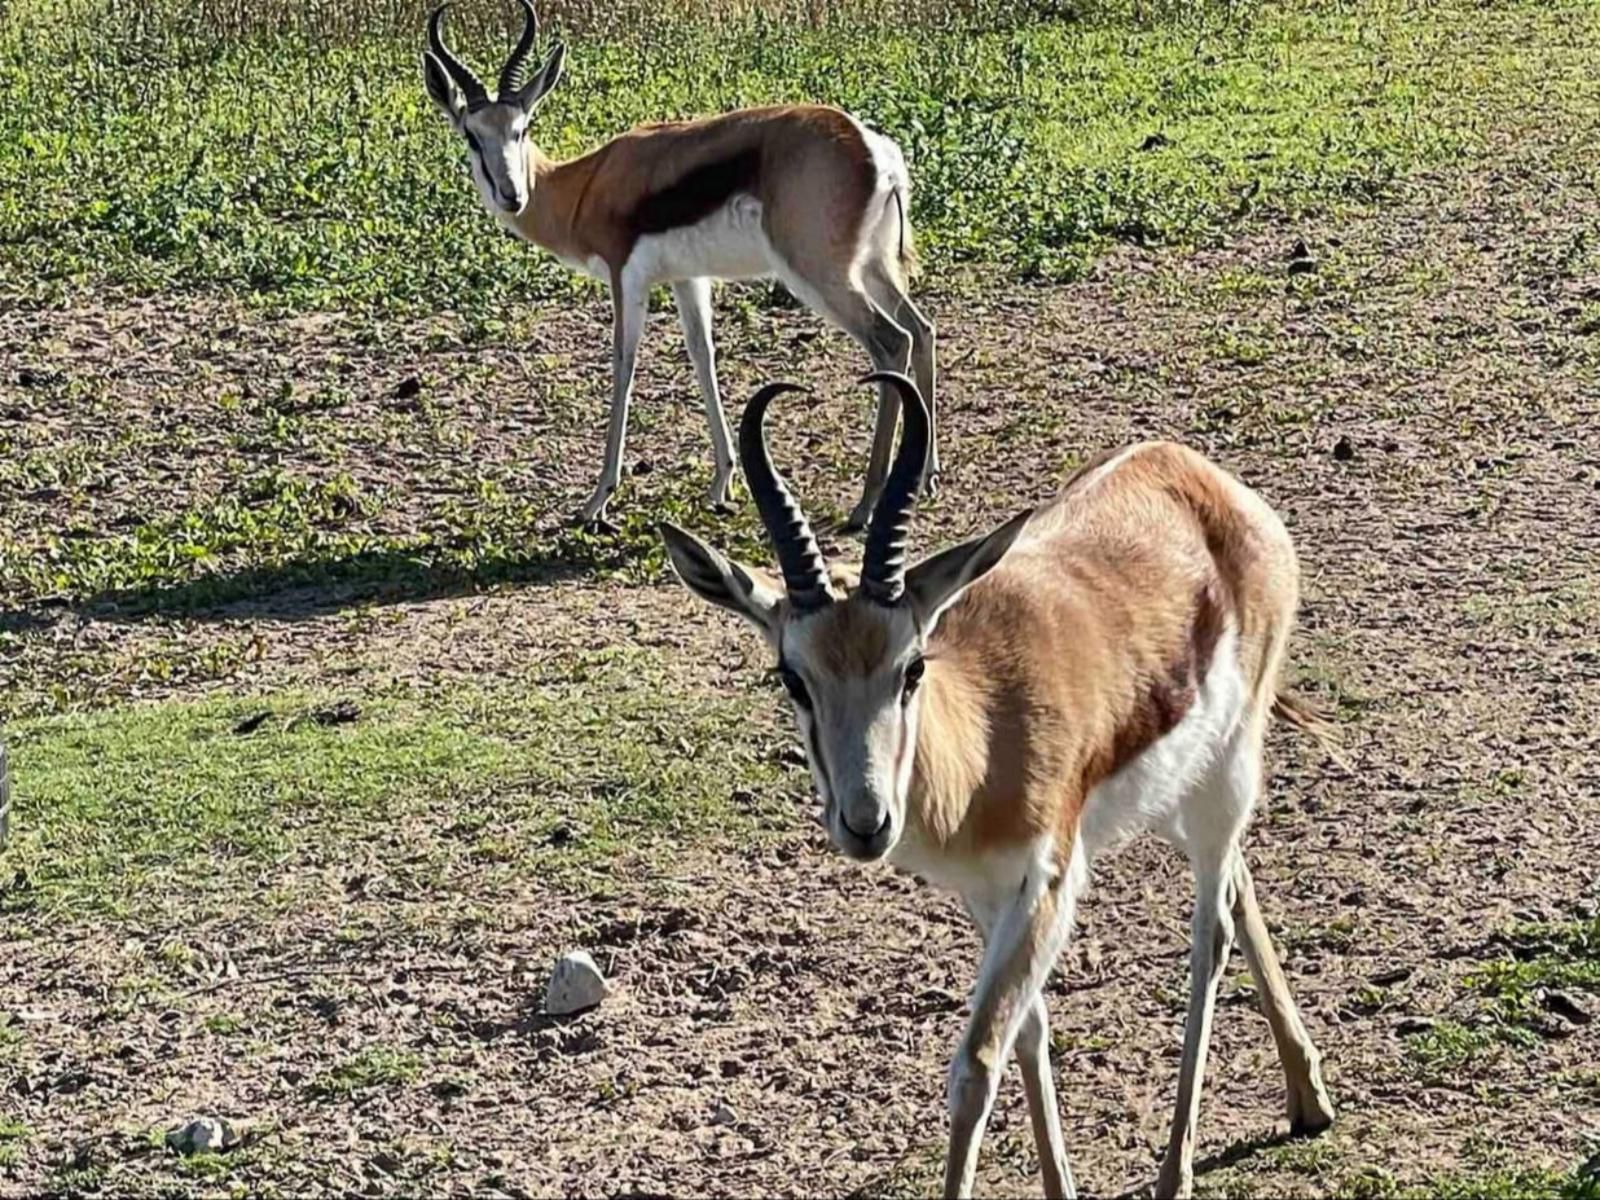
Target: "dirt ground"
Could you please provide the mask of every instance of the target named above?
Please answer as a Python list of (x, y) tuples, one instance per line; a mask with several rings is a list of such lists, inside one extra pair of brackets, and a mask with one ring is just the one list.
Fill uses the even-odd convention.
[[(1509, 146), (1499, 166), (1416, 180), (1396, 203), (1305, 223), (1258, 222), (1199, 252), (1118, 250), (1072, 287), (1004, 287), (975, 278), (928, 296), (941, 333), (946, 488), (917, 526), (928, 547), (1038, 500), (1070, 464), (1105, 446), (1158, 435), (1192, 442), (1256, 485), (1286, 517), (1306, 566), (1307, 592), (1291, 680), (1341, 714), (1348, 768), (1284, 733), (1274, 735), (1269, 794), (1247, 844), (1259, 888), (1341, 1117), (1319, 1143), (1283, 1142), (1282, 1081), (1238, 963), (1224, 988), (1201, 1123), (1201, 1194), (1325, 1194), (1526, 1166), (1570, 1170), (1600, 1137), (1600, 1024), (1548, 1018), (1528, 1041), (1430, 1064), (1415, 1049), (1428, 1020), (1474, 1027), (1478, 1002), (1462, 980), (1504, 950), (1498, 936), (1513, 922), (1588, 918), (1600, 907), (1600, 285), (1600, 199)], [(35, 1130), (16, 1162), (0, 1168), (0, 1194), (56, 1190), (496, 1195), (919, 1194), (936, 1184), (945, 1071), (978, 947), (953, 899), (836, 858), (797, 804), (790, 829), (756, 849), (711, 843), (670, 862), (620, 863), (609, 899), (574, 897), (531, 878), (493, 892), (419, 896), (330, 882), (323, 910), (210, 919), (194, 938), (223, 968), (163, 1008), (115, 1003), (113, 986), (166, 931), (77, 921), (0, 943), (0, 1008), (31, 1024), (23, 1056), (0, 1070), (0, 1111)], [(305, 471), (342, 470), (387, 492), (386, 521), (420, 520), (436, 492), (487, 469), (560, 518), (586, 495), (599, 450), (605, 312), (598, 298), (533, 320), (526, 347), (463, 348), (445, 321), (361, 331), (337, 318), (267, 321), (209, 301), (0, 314), (0, 344), (17, 364), (106, 380), (110, 401), (48, 415), (54, 436), (94, 445), (143, 430), (138, 467), (108, 471), (87, 521), (111, 529), (194, 497), (255, 450), (229, 442), (216, 397), (245, 379), (286, 376), (308, 394), (337, 385), (339, 460), (301, 463)], [(481, 596), (411, 590), (376, 597), (385, 620), (349, 621), (351, 598), (288, 588), (190, 618), (132, 619), (88, 608), (34, 606), (13, 671), (41, 680), (67, 648), (102, 651), (108, 677), (152, 642), (261, 639), (263, 651), (229, 680), (119, 682), (129, 696), (405, 678), (514, 675), (561, 647), (633, 639), (703, 687), (727, 686), (762, 662), (752, 640), (675, 589), (555, 573)], [(1097, 867), (1078, 936), (1050, 987), (1056, 1072), (1075, 1175), (1090, 1194), (1137, 1193), (1152, 1181), (1170, 1115), (1184, 1008), (1189, 882), (1170, 852), (1141, 843)], [(720, 354), (731, 404), (772, 374), (813, 382), (821, 400), (776, 440), (815, 509), (845, 509), (866, 452), (868, 418), (854, 350), (808, 315), (723, 303)], [(630, 453), (658, 473), (706, 470), (709, 448), (675, 324), (659, 313), (651, 325)], [(181, 1108), (249, 1117), (254, 1140), (219, 1167), (185, 1172), (149, 1138)], [(1016, 1076), (1004, 1086), (981, 1169), (984, 1194), (1022, 1195), (1038, 1185)], [(600, 1010), (559, 1022), (539, 1013), (546, 965), (575, 942), (591, 948), (617, 989)], [(409, 1084), (331, 1094), (308, 1088), (329, 1062), (373, 1043), (409, 1046), (425, 1066)], [(396, 394), (411, 376), (469, 439), (436, 436)], [(378, 830), (348, 853), (378, 878), (406, 831)], [(11, 527), (61, 519), (43, 494), (9, 498)], [(246, 1042), (200, 1037), (207, 1019), (244, 1013), (256, 1035)], [(14, 427), (47, 417), (12, 386)], [(352, 946), (330, 934), (355, 917), (377, 932)], [(642, 473), (618, 504), (649, 499)]]

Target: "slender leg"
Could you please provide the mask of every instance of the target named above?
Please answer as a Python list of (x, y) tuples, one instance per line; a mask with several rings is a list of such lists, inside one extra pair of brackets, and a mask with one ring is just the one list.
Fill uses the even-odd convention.
[[(1048, 1007), (1041, 992), (1021, 1022), (1016, 1039), (1016, 1056), (1022, 1073), (1029, 1114), (1040, 1164), (1045, 1197), (1072, 1199), (1076, 1193), (1064, 1144), (1049, 1058)], [(986, 945), (999, 914), (969, 900), (968, 909), (983, 934)]]
[(1044, 997), (1040, 993), (1022, 1024), (1017, 1035), (1017, 1058), (1022, 1071), (1027, 1103), (1041, 1169), (1044, 1195), (1051, 1198), (1074, 1198), (1076, 1192), (1064, 1144), (1049, 1057), (1048, 1012)]
[(704, 403), (706, 419), (713, 445), (715, 470), (707, 501), (711, 508), (722, 508), (727, 504), (734, 463), (730, 436), (718, 389), (712, 335), (711, 283), (709, 279), (697, 278), (672, 284), (672, 288), (689, 354), (693, 363)]
[(1171, 1200), (1192, 1195), (1195, 1132), (1217, 988), (1231, 947), (1233, 924), (1231, 919), (1234, 851), (1231, 841), (1220, 854), (1195, 855), (1192, 861), (1196, 877), (1196, 902), (1192, 923), (1190, 995), (1176, 1106), (1169, 1144), (1155, 1187), (1155, 1200)]
[(1262, 1011), (1268, 1021), (1287, 1080), (1288, 1114), (1292, 1133), (1303, 1135), (1317, 1134), (1331, 1125), (1335, 1114), (1320, 1074), (1320, 1057), (1306, 1030), (1292, 996), (1257, 903), (1251, 875), (1241, 856), (1235, 865), (1233, 917), (1242, 948), (1258, 989)]
[[(848, 519), (846, 527), (853, 530), (863, 528), (869, 520), (887, 477), (900, 410), (899, 395), (887, 387), (881, 387), (874, 434), (867, 474), (861, 497)], [(909, 367), (912, 347), (911, 335), (864, 293), (856, 293), (865, 310), (859, 313), (859, 324), (851, 328), (868, 352), (875, 369), (905, 373)]]
[(911, 360), (913, 375), (919, 391), (928, 407), (930, 418), (930, 453), (923, 481), (924, 490), (929, 494), (936, 493), (939, 468), (937, 428), (937, 406), (935, 400), (936, 376), (936, 330), (932, 322), (916, 307), (891, 269), (875, 263), (867, 269), (866, 276), (872, 296), (895, 320), (909, 331), (913, 342)]
[(948, 1093), (951, 1129), (943, 1193), (948, 1197), (971, 1196), (975, 1177), (978, 1151), (992, 1106), (1000, 1074), (1024, 1023), (1032, 1016), (1044, 981), (1070, 931), (1073, 909), (1085, 872), (1081, 851), (1076, 848), (1065, 875), (1042, 863), (1031, 869), (1017, 894), (997, 920), (988, 939), (966, 1033), (951, 1064)]
[(635, 372), (638, 347), (648, 312), (648, 285), (641, 281), (631, 280), (623, 273), (612, 280), (614, 315), (612, 369), (613, 373), (612, 395), (603, 469), (595, 490), (581, 511), (579, 520), (586, 526), (605, 526), (605, 508), (621, 481), (621, 467), (631, 391)]
[[(793, 295), (855, 338), (866, 350), (875, 369), (904, 373), (910, 366), (913, 343), (911, 334), (891, 317), (871, 293), (869, 281), (851, 276), (811, 280), (792, 269), (780, 255), (773, 260), (774, 271)], [(846, 522), (846, 530), (857, 530), (867, 525), (888, 472), (900, 405), (898, 395), (885, 386), (880, 391), (872, 449), (862, 496)]]

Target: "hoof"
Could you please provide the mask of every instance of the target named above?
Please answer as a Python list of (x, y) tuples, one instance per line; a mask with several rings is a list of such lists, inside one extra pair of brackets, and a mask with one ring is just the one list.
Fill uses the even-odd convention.
[(1291, 1138), (1309, 1138), (1316, 1137), (1330, 1128), (1334, 1122), (1335, 1116), (1331, 1103), (1324, 1097), (1318, 1097), (1315, 1102), (1306, 1106), (1299, 1111), (1291, 1111), (1289, 1118), (1289, 1127)]

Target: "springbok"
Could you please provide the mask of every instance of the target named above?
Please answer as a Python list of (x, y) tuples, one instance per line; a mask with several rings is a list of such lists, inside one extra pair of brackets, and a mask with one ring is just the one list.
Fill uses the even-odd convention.
[(1287, 1077), (1289, 1123), (1295, 1132), (1317, 1133), (1334, 1119), (1318, 1061), (1268, 935), (1239, 844), (1262, 784), (1262, 744), (1270, 712), (1316, 733), (1316, 717), (1277, 689), (1297, 602), (1298, 563), (1285, 527), (1261, 497), (1196, 453), (1171, 443), (1144, 443), (1095, 459), (1070, 477), (1057, 498), (986, 533), (907, 567), (908, 524), (930, 440), (926, 410), (911, 380), (878, 372), (866, 379), (898, 388), (905, 414), (901, 445), (869, 528), (859, 573), (828, 569), (801, 509), (770, 460), (762, 425), (770, 401), (795, 385), (771, 384), (754, 396), (740, 423), (740, 451), (746, 478), (776, 552), (782, 580), (731, 561), (679, 527), (660, 526), (674, 569), (698, 595), (751, 621), (770, 643), (796, 715), (831, 840), (850, 858), (883, 860), (961, 895), (986, 943), (965, 1034), (949, 1068), (945, 1195), (970, 1195), (981, 1138), (1007, 1058), (1016, 1048), (1047, 1194), (1074, 1195), (1052, 1087), (1043, 985), (1067, 938), (1095, 856), (1140, 831), (1155, 831), (1187, 855), (1196, 880), (1188, 1011), (1173, 1127), (1155, 1190), (1158, 1198), (1189, 1194), (1200, 1091), (1218, 982), (1237, 930)]
[[(670, 283), (702, 396), (716, 463), (707, 502), (720, 509), (728, 500), (734, 460), (715, 373), (710, 282), (714, 279), (778, 278), (801, 302), (857, 339), (878, 369), (912, 372), (931, 405), (935, 383), (935, 331), (906, 294), (906, 276), (913, 263), (908, 174), (899, 146), (838, 109), (813, 105), (751, 108), (708, 119), (642, 125), (573, 160), (552, 162), (529, 140), (530, 115), (561, 77), (565, 48), (557, 42), (531, 80), (522, 80), (539, 28), (530, 0), (523, 0), (523, 34), (501, 72), (495, 97), (445, 45), (441, 32), (444, 5), (431, 14), (422, 62), (427, 92), (467, 143), (473, 176), (487, 211), (515, 236), (548, 250), (569, 267), (608, 283), (613, 301), (612, 396), (603, 470), (579, 519), (601, 525), (608, 501), (620, 483), (629, 402), (651, 287)], [(866, 482), (847, 527), (864, 526), (883, 485), (898, 419), (898, 395), (886, 386), (881, 392)], [(938, 472), (936, 441), (927, 464), (929, 487)]]

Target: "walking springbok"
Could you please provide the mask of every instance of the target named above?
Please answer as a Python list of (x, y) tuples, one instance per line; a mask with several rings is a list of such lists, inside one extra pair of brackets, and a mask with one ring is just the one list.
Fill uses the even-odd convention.
[(863, 861), (882, 859), (961, 895), (986, 942), (967, 1027), (948, 1074), (949, 1135), (945, 1195), (970, 1195), (981, 1138), (1008, 1055), (1017, 1050), (1047, 1194), (1074, 1195), (1055, 1102), (1042, 986), (1070, 933), (1075, 906), (1098, 853), (1140, 831), (1156, 832), (1187, 854), (1196, 880), (1189, 1005), (1173, 1126), (1155, 1195), (1185, 1196), (1192, 1188), (1195, 1129), (1215, 995), (1237, 930), (1288, 1080), (1288, 1116), (1295, 1132), (1317, 1133), (1334, 1119), (1315, 1051), (1289, 992), (1238, 845), (1262, 784), (1262, 743), (1270, 712), (1314, 730), (1315, 718), (1276, 690), (1299, 592), (1297, 559), (1284, 525), (1260, 497), (1196, 453), (1171, 443), (1145, 443), (1100, 457), (1076, 472), (1053, 501), (908, 567), (908, 525), (930, 441), (926, 411), (911, 380), (877, 372), (866, 379), (898, 388), (906, 411), (901, 446), (869, 527), (860, 574), (827, 568), (802, 510), (771, 463), (762, 427), (769, 402), (795, 385), (771, 384), (754, 396), (740, 423), (740, 453), (748, 484), (776, 551), (782, 580), (732, 562), (677, 526), (660, 527), (677, 574), (698, 595), (751, 621), (770, 643), (800, 726), (829, 836), (845, 854)]
[[(581, 157), (559, 163), (544, 156), (529, 138), (530, 116), (561, 77), (565, 48), (557, 42), (531, 80), (522, 80), (539, 28), (530, 0), (522, 0), (523, 35), (500, 73), (495, 97), (442, 41), (443, 5), (431, 14), (423, 69), (427, 92), (468, 144), (472, 173), (487, 211), (516, 236), (549, 251), (569, 267), (608, 283), (613, 301), (612, 398), (602, 474), (579, 519), (603, 525), (606, 507), (620, 481), (629, 402), (651, 287), (670, 282), (705, 408), (716, 464), (707, 502), (719, 508), (727, 502), (734, 461), (715, 374), (710, 283), (714, 279), (778, 278), (801, 302), (857, 339), (878, 369), (912, 372), (931, 407), (935, 382), (935, 330), (906, 294), (906, 275), (913, 262), (908, 173), (898, 145), (838, 109), (813, 105), (751, 108), (708, 119), (640, 125)], [(898, 416), (898, 395), (888, 387), (881, 390), (866, 483), (847, 527), (863, 527), (885, 480)], [(936, 439), (931, 443), (925, 483), (932, 486), (938, 470)]]

